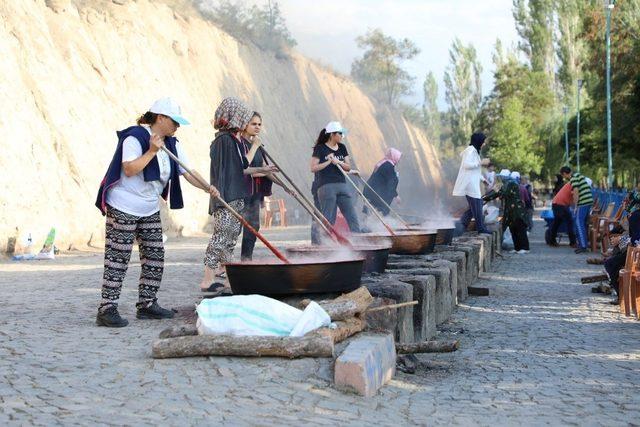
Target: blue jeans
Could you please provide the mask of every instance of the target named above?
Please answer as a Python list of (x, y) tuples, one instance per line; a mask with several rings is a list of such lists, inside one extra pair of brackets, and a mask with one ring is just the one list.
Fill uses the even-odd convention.
[(576, 219), (575, 223), (576, 231), (579, 247), (583, 249), (587, 249), (588, 245), (588, 238), (587, 233), (586, 220), (591, 210), (592, 204), (586, 205), (578, 206), (576, 213)]
[(473, 198), (465, 195), (469, 206), (469, 210), (465, 211), (460, 220), (461, 223), (464, 227), (466, 229), (470, 222), (472, 218), (476, 220), (476, 230), (479, 232), (484, 232), (489, 233), (489, 232), (484, 225), (483, 202), (481, 198)]

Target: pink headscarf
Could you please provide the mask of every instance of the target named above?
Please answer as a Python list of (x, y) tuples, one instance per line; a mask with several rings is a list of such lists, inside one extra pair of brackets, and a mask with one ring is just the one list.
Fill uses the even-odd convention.
[(374, 168), (374, 172), (383, 164), (386, 162), (390, 162), (391, 163), (395, 166), (401, 158), (402, 154), (400, 151), (394, 148), (389, 148), (386, 153), (384, 158), (376, 164)]

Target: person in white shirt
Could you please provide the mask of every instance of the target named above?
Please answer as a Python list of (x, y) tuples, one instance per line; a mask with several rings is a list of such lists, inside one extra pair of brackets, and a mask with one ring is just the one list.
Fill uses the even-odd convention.
[(478, 232), (483, 233), (492, 234), (485, 226), (484, 221), (482, 195), (480, 187), (482, 179), (481, 168), (484, 165), (489, 163), (489, 159), (482, 160), (480, 156), (480, 150), (486, 139), (485, 135), (481, 133), (474, 133), (471, 137), (470, 145), (461, 153), (461, 163), (453, 191), (453, 196), (464, 196), (467, 200), (469, 208), (462, 216), (459, 220), (466, 230), (472, 218), (476, 220), (476, 228)]
[[(114, 156), (99, 189), (96, 205), (106, 217), (105, 256), (102, 289), (102, 300), (99, 306), (96, 322), (98, 326), (123, 327), (129, 323), (119, 315), (117, 307), (122, 285), (128, 266), (134, 242), (138, 242), (142, 269), (139, 282), (136, 318), (141, 319), (161, 319), (173, 317), (173, 311), (161, 307), (157, 302), (156, 296), (163, 275), (164, 259), (164, 249), (159, 199), (168, 197), (172, 209), (183, 208), (183, 203), (179, 177), (186, 172), (161, 148), (165, 147), (184, 164), (189, 164), (180, 142), (173, 136), (178, 128), (189, 123), (181, 114), (180, 107), (170, 98), (163, 98), (156, 101), (145, 114), (138, 119), (137, 125), (117, 132), (118, 142)], [(192, 185), (216, 197), (220, 194), (215, 187), (202, 185), (203, 179), (186, 174), (185, 178)]]

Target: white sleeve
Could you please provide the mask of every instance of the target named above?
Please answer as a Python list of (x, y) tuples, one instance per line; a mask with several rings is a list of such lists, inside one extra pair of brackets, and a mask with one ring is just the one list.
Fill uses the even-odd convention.
[(142, 148), (140, 143), (136, 137), (129, 136), (123, 141), (122, 162), (127, 162), (132, 161), (142, 156)]
[[(187, 156), (180, 141), (176, 141), (176, 148), (177, 156), (180, 160), (186, 167), (190, 168), (189, 163), (189, 161)], [(187, 172), (186, 171), (182, 166), (181, 166), (179, 166), (179, 174), (181, 175)]]
[(475, 153), (470, 151), (466, 153), (463, 159), (463, 164), (465, 169), (474, 169), (479, 167), (480, 165), (479, 156), (475, 155)]

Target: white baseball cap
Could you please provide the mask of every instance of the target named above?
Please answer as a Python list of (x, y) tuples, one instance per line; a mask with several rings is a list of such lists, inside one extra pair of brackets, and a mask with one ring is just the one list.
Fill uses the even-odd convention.
[(346, 133), (346, 130), (344, 129), (339, 121), (330, 121), (325, 127), (325, 132), (328, 133), (335, 133), (337, 132)]
[(514, 179), (519, 179), (521, 176), (519, 172), (515, 171), (514, 170), (511, 174), (511, 178)]
[(511, 176), (511, 172), (507, 169), (502, 169), (498, 175), (500, 177), (505, 178), (509, 178)]
[(169, 97), (165, 97), (155, 101), (148, 111), (157, 114), (161, 114), (169, 117), (173, 120), (181, 125), (188, 125), (191, 123), (181, 115), (181, 111), (180, 107), (173, 99)]

